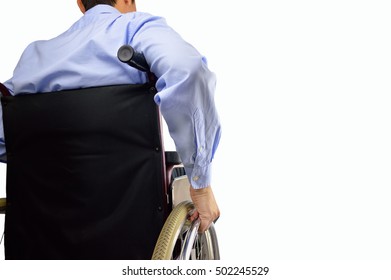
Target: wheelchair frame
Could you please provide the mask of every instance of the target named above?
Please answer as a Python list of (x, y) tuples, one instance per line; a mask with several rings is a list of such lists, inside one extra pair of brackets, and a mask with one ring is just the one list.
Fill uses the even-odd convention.
[[(215, 260), (220, 259), (219, 249), (216, 232), (213, 223), (205, 233), (198, 233), (198, 229), (200, 221), (196, 220), (191, 223), (188, 219), (189, 215), (194, 209), (189, 193), (190, 184), (185, 174), (179, 157), (176, 152), (164, 152), (164, 163), (166, 170), (164, 191), (168, 196), (168, 214), (153, 251), (152, 260), (168, 260), (172, 259), (181, 260)], [(131, 46), (125, 45), (118, 50), (118, 56), (119, 60), (139, 70), (147, 73), (150, 82), (154, 83), (156, 80), (153, 74), (149, 70), (149, 68), (142, 54), (135, 52)], [(6, 198), (0, 198), (0, 214), (5, 214), (7, 206)], [(5, 96), (4, 88), (0, 88)], [(174, 175), (177, 173), (181, 175)]]

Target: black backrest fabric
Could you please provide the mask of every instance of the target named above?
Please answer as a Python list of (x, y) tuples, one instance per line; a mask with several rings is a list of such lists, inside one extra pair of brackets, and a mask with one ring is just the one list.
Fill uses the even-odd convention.
[(153, 100), (154, 88), (145, 83), (144, 85), (124, 85), (93, 88), (1, 98), (7, 155), (7, 181), (6, 188), (7, 204), (5, 222), (5, 259), (150, 259), (158, 236), (164, 222), (164, 167), (160, 125), (158, 109)]

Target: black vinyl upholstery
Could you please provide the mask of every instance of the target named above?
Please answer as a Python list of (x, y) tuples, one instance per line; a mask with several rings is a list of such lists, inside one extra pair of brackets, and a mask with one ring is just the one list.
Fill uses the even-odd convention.
[(158, 236), (165, 219), (165, 180), (164, 151), (161, 140), (160, 117), (152, 96), (157, 92), (150, 84), (138, 85), (121, 85), (46, 93), (2, 97), (3, 117), (7, 155), (7, 180), (6, 189), (7, 203), (5, 221), (5, 259), (150, 259)]

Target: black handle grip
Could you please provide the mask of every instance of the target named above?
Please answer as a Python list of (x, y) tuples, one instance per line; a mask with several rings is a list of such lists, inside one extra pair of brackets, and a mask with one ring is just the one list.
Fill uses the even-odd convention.
[(119, 48), (119, 49), (117, 53), (117, 56), (120, 61), (129, 65), (141, 71), (146, 72), (150, 72), (149, 66), (145, 59), (144, 55), (141, 53), (134, 51), (134, 49), (129, 45), (124, 45)]

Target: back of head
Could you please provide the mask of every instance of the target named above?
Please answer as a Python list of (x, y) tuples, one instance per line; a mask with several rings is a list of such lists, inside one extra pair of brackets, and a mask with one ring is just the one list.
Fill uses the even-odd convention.
[(117, 0), (81, 0), (84, 6), (86, 11), (95, 6), (99, 4), (104, 4), (108, 5), (113, 6), (116, 4)]

